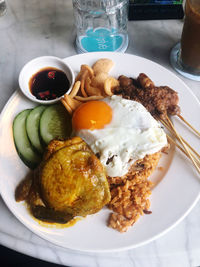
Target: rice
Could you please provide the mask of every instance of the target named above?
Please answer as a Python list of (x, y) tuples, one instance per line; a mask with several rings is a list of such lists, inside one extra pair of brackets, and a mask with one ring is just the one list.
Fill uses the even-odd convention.
[(121, 232), (126, 232), (130, 226), (131, 226), (138, 220), (141, 215), (152, 213), (149, 210), (150, 206), (150, 202), (148, 198), (151, 194), (151, 190), (152, 182), (147, 179), (152, 173), (157, 165), (159, 160), (161, 156), (161, 152), (158, 152), (151, 155), (147, 155), (141, 160), (136, 161), (132, 166), (127, 174), (121, 177), (108, 177), (108, 181), (110, 186), (111, 200), (107, 207), (113, 211), (110, 215), (108, 221), (108, 226), (113, 228)]

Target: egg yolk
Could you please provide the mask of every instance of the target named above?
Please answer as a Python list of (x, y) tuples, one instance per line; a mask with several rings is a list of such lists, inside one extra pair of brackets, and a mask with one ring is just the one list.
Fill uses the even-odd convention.
[(112, 118), (112, 110), (110, 106), (104, 102), (102, 101), (92, 101), (85, 103), (78, 107), (75, 111), (72, 118), (72, 125), (74, 130), (89, 129), (87, 130), (103, 129), (106, 124), (110, 123), (110, 122)]

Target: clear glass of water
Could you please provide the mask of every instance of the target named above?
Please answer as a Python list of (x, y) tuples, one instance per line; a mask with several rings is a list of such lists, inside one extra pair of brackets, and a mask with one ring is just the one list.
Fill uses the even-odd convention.
[(77, 52), (81, 53), (99, 51), (108, 51), (123, 52), (127, 49), (128, 43), (127, 25), (128, 19), (128, 0), (73, 0), (74, 17), (76, 29), (76, 44)]
[(0, 16), (3, 16), (5, 14), (6, 10), (6, 4), (5, 0), (0, 0)]

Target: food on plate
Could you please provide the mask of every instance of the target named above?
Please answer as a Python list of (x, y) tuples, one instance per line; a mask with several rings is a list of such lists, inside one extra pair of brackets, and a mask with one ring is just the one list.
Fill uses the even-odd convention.
[(102, 99), (103, 98), (112, 95), (112, 92), (116, 86), (119, 86), (119, 81), (115, 78), (109, 75), (109, 71), (111, 70), (115, 63), (110, 59), (104, 58), (98, 60), (94, 63), (92, 67), (85, 64), (81, 65), (80, 71), (77, 76), (71, 92), (69, 94), (65, 94), (64, 98), (61, 101), (71, 115), (76, 108), (76, 107), (80, 105), (82, 102)]
[(178, 95), (174, 90), (167, 86), (155, 86), (148, 76), (142, 73), (136, 78), (138, 79), (129, 78), (125, 76), (120, 76), (119, 79), (120, 86), (115, 88), (113, 93), (122, 95), (125, 98), (134, 100), (142, 103), (153, 116), (157, 116), (159, 118), (163, 118), (165, 119), (167, 115), (180, 115), (180, 108), (178, 105), (179, 100)]
[[(89, 79), (88, 79), (91, 84), (91, 86), (98, 88), (102, 89), (101, 90), (102, 93), (104, 89), (104, 84), (105, 80), (109, 77), (108, 72), (99, 72), (92, 78), (94, 79), (90, 79), (88, 76)], [(86, 84), (86, 90), (88, 90), (89, 85), (88, 87)]]
[(119, 81), (112, 77), (108, 77), (105, 81), (104, 86), (104, 88), (106, 95), (111, 96), (113, 95), (113, 91), (118, 85), (119, 87)]
[(41, 100), (52, 100), (61, 96), (65, 94), (68, 90), (70, 86), (70, 83), (68, 79), (66, 74), (61, 70), (55, 68), (49, 67), (40, 70), (31, 77), (29, 83), (30, 92), (38, 99)]
[[(79, 100), (74, 99), (69, 95), (66, 94), (65, 96), (65, 100), (66, 99), (68, 104), (72, 110), (74, 110), (79, 106), (80, 106), (82, 102), (78, 101)], [(71, 115), (71, 112), (70, 113)]]
[[(109, 59), (99, 59), (91, 67), (83, 63), (70, 93), (65, 94), (61, 101), (64, 106), (61, 113), (56, 113), (58, 109), (54, 105), (44, 109), (40, 117), (39, 136), (48, 147), (39, 166), (34, 172), (34, 176), (30, 187), (30, 181), (25, 181), (16, 189), (16, 200), (26, 199), (30, 206), (33, 215), (40, 220), (62, 223), (68, 222), (76, 216), (84, 216), (95, 213), (105, 205), (112, 210), (107, 225), (121, 232), (125, 232), (132, 225), (136, 222), (141, 214), (150, 214), (150, 202), (148, 198), (151, 193), (152, 182), (147, 179), (155, 169), (161, 156), (161, 151), (168, 146), (166, 134), (160, 124), (140, 102), (138, 98), (134, 99), (127, 93), (132, 94), (132, 87), (136, 87), (142, 91), (155, 89), (154, 83), (144, 74), (140, 74), (137, 80), (122, 75), (117, 79), (108, 74), (115, 63)], [(172, 89), (164, 87), (158, 97), (165, 96), (164, 108), (168, 113), (172, 106), (177, 106), (178, 98)], [(161, 105), (157, 101), (154, 109), (161, 115)], [(150, 97), (153, 97), (153, 93), (149, 93), (149, 107), (153, 103)], [(174, 101), (170, 101), (168, 96), (162, 92), (168, 92)], [(63, 119), (66, 112), (68, 118), (67, 123)], [(61, 128), (67, 126), (67, 133)], [(69, 139), (65, 137), (70, 135), (72, 128), (72, 134)], [(147, 96), (143, 97), (147, 104)]]
[[(112, 96), (114, 94), (123, 96), (123, 98), (131, 99), (139, 102), (143, 104), (152, 115), (158, 118), (165, 119), (167, 115), (180, 115), (180, 108), (178, 105), (179, 100), (177, 92), (167, 86), (156, 86), (152, 80), (144, 73), (140, 73), (137, 78), (130, 78), (123, 75), (119, 76), (118, 79), (114, 77), (108, 75), (108, 73), (115, 64), (109, 59), (100, 59), (95, 62), (92, 67), (86, 65), (82, 65), (79, 73), (76, 80), (80, 82), (80, 88), (78, 83), (73, 86), (77, 89), (72, 91), (71, 97), (75, 100), (82, 101), (82, 103), (87, 96), (94, 97), (86, 100), (94, 100), (93, 98), (98, 99), (108, 96)], [(75, 109), (71, 107), (66, 97), (62, 101), (64, 105), (69, 106), (70, 108), (71, 115)], [(86, 67), (91, 69), (90, 74)], [(84, 89), (85, 94), (82, 93), (82, 89)], [(78, 89), (82, 88), (81, 90)]]
[(79, 80), (75, 82), (73, 87), (69, 95), (71, 98), (75, 97), (77, 94), (80, 88), (81, 84), (81, 83)]
[(51, 105), (47, 107), (46, 108), (42, 114), (40, 120), (40, 135), (43, 141), (47, 146), (51, 140), (56, 139), (64, 139), (70, 136), (71, 132), (71, 119), (69, 115), (61, 104), (54, 104), (56, 105)]
[(128, 171), (134, 162), (145, 157), (147, 155), (153, 154), (159, 151), (167, 145), (167, 139), (164, 131), (161, 126), (141, 104), (135, 101), (124, 99), (120, 96), (112, 96), (99, 101), (92, 101), (83, 104), (76, 109), (73, 115), (72, 120), (73, 134), (76, 136), (80, 136), (90, 147), (95, 154), (97, 154), (100, 160), (106, 169), (107, 175), (112, 177), (125, 175)]
[(168, 145), (166, 135), (161, 126), (141, 104), (135, 101), (124, 99), (120, 96), (114, 95), (99, 101), (93, 101), (87, 102), (78, 107), (73, 114), (72, 120), (73, 134), (82, 138), (89, 145), (92, 150), (98, 157), (105, 168), (110, 187), (111, 197), (108, 207), (115, 212), (110, 215), (108, 223), (109, 226), (121, 232), (125, 232), (138, 219), (140, 215), (149, 213), (150, 202), (148, 198), (151, 193), (151, 183), (148, 178), (156, 167), (161, 156), (161, 150)]
[[(104, 129), (94, 129), (94, 120), (90, 118), (90, 114), (99, 115), (99, 108), (92, 107), (93, 103), (89, 105), (88, 101), (99, 100), (95, 102), (102, 102), (115, 94), (127, 99), (134, 100), (144, 105), (153, 116), (157, 119), (163, 118), (168, 114), (172, 115), (179, 114), (180, 110), (178, 103), (178, 94), (173, 90), (166, 86), (156, 87), (151, 79), (146, 75), (142, 73), (136, 79), (127, 77), (122, 75), (117, 79), (105, 73), (105, 68), (108, 72), (112, 66), (106, 69), (106, 60), (99, 60), (92, 65), (93, 75), (92, 72), (87, 77), (84, 83), (85, 92), (88, 91), (89, 97), (84, 96), (78, 85), (74, 91), (72, 99), (80, 101), (75, 108), (71, 107), (74, 134), (79, 135), (85, 140), (100, 159), (103, 156), (98, 152), (101, 150), (105, 153), (105, 148), (102, 143), (97, 141), (101, 136), (104, 142), (103, 133)], [(150, 203), (148, 197), (150, 193), (151, 183), (147, 179), (155, 168), (160, 158), (163, 147), (168, 148), (167, 139), (165, 134), (163, 134), (163, 145), (160, 146), (160, 149), (145, 153), (140, 157), (128, 162), (126, 170), (123, 172), (109, 173), (108, 168), (119, 158), (117, 153), (110, 153), (110, 157), (105, 157), (103, 163), (106, 169), (110, 186), (111, 196), (111, 202), (107, 206), (115, 212), (110, 215), (108, 225), (122, 232), (127, 230), (129, 226), (135, 222), (141, 214), (147, 214), (151, 213), (149, 210)], [(113, 149), (113, 143), (117, 144), (124, 141), (127, 133), (126, 130), (118, 140), (115, 135), (111, 137), (108, 143)], [(77, 120), (79, 125), (84, 125), (85, 122), (89, 127), (93, 127), (93, 130), (84, 129), (76, 131)], [(106, 118), (109, 121), (109, 111), (107, 116), (101, 115), (103, 119), (100, 123), (105, 125), (106, 132), (112, 122), (105, 124)], [(81, 114), (82, 110), (88, 110), (84, 116), (84, 123), (77, 113)], [(124, 122), (124, 115), (118, 117), (118, 121), (122, 126)], [(98, 76), (103, 77), (100, 84), (94, 82)], [(112, 127), (112, 130), (116, 135), (119, 131)], [(78, 78), (81, 82), (82, 71), (80, 71)], [(134, 94), (134, 86), (139, 90)], [(62, 104), (69, 104), (68, 100)], [(131, 121), (132, 117), (135, 118), (135, 114), (128, 120)], [(133, 93), (136, 98), (131, 98)], [(119, 168), (120, 164), (114, 164)], [(81, 102), (86, 104), (81, 106)], [(96, 136), (97, 131), (100, 135)], [(117, 152), (120, 154), (120, 148)], [(94, 145), (95, 141), (98, 145)], [(131, 144), (134, 144), (131, 139)], [(162, 132), (161, 126), (159, 127)], [(97, 71), (95, 69), (97, 65)], [(74, 118), (79, 117), (79, 119)]]
[[(24, 195), (30, 207), (32, 214), (37, 218), (44, 221), (49, 221), (63, 223), (67, 222), (76, 216), (84, 216), (98, 212), (100, 209), (110, 201), (110, 193), (105, 171), (101, 163), (88, 146), (80, 137), (75, 137), (64, 141), (54, 140), (49, 143), (47, 150), (40, 165), (35, 171), (31, 186), (29, 182), (24, 182), (24, 188), (21, 184), (16, 191), (17, 192), (17, 196), (16, 200), (22, 200), (20, 193)], [(25, 194), (26, 190), (30, 191)]]
[[(13, 125), (16, 147), (27, 166), (35, 168), (33, 177), (28, 177), (20, 183), (15, 192), (16, 201), (26, 200), (33, 216), (42, 221), (64, 224), (68, 222), (72, 222), (75, 217), (96, 213), (106, 205), (111, 210), (107, 225), (120, 232), (126, 232), (138, 219), (142, 214), (151, 214), (149, 197), (151, 193), (152, 182), (149, 178), (157, 166), (162, 153), (169, 147), (167, 140), (171, 137), (166, 135), (160, 122), (167, 126), (170, 132), (174, 128), (167, 115), (177, 115), (181, 118), (177, 92), (167, 86), (156, 86), (152, 80), (144, 73), (140, 73), (137, 78), (130, 78), (122, 75), (117, 78), (110, 75), (110, 71), (115, 63), (109, 59), (99, 59), (91, 66), (82, 63), (71, 92), (64, 95), (61, 101), (64, 106), (55, 105), (47, 107), (40, 106), (30, 110), (26, 110), (17, 115)], [(46, 151), (41, 160), (41, 154), (47, 145)]]
[(39, 135), (40, 119), (41, 115), (43, 112), (45, 108), (46, 107), (41, 105), (31, 110), (26, 119), (26, 129), (28, 137), (32, 145), (39, 153), (43, 153), (44, 149), (44, 147), (41, 141), (41, 139)]
[(13, 136), (16, 149), (19, 156), (22, 160), (29, 168), (33, 169), (38, 165), (41, 160), (41, 158), (40, 154), (35, 151), (28, 137), (26, 129), (26, 119), (29, 114), (30, 114), (31, 110), (32, 109), (26, 109), (19, 113), (15, 118), (13, 122)]
[[(184, 139), (177, 131), (170, 120), (169, 116), (175, 115), (193, 131), (196, 135), (200, 136), (200, 132), (193, 127), (180, 113), (180, 107), (178, 106), (179, 98), (177, 92), (167, 86), (156, 86), (150, 78), (144, 73), (140, 73), (137, 79), (133, 78), (129, 78), (123, 75), (118, 78), (119, 81), (115, 82), (115, 78), (109, 77), (105, 80), (104, 85), (104, 91), (97, 95), (96, 91), (92, 88), (90, 99), (87, 99), (87, 101), (98, 98), (105, 97), (105, 95), (110, 95), (116, 94), (121, 95), (125, 98), (135, 100), (142, 103), (154, 117), (162, 123), (172, 135), (176, 137), (175, 140), (168, 135), (168, 139), (188, 157), (191, 161), (196, 169), (200, 174), (199, 161), (199, 155)], [(77, 100), (84, 101), (85, 97), (75, 96), (74, 98)], [(180, 142), (181, 146), (175, 142), (176, 139)], [(116, 83), (120, 81), (120, 86)], [(190, 150), (191, 150), (195, 153), (191, 154)], [(64, 106), (66, 101), (63, 101)], [(74, 111), (71, 109), (71, 113)], [(67, 107), (67, 101), (66, 104)]]
[(85, 97), (79, 96), (75, 96), (74, 99), (81, 101), (81, 103), (82, 105), (82, 102), (86, 102), (94, 100), (99, 100), (105, 98), (102, 96), (98, 96), (94, 95), (94, 96)]
[[(102, 95), (102, 85), (97, 79), (97, 83), (96, 81), (96, 77), (93, 79), (91, 80), (88, 76), (85, 80), (85, 91), (87, 96), (97, 95), (98, 96)], [(96, 85), (93, 85), (94, 84)]]
[[(181, 111), (178, 105), (179, 99), (177, 92), (167, 86), (156, 86), (150, 78), (144, 73), (140, 73), (137, 79), (127, 77), (123, 75), (119, 77), (120, 86), (114, 88), (113, 93), (120, 95), (127, 99), (131, 99), (142, 103), (153, 116), (162, 123), (172, 136), (167, 135), (168, 140), (172, 143), (178, 148), (190, 159), (196, 169), (200, 174), (199, 159), (199, 155), (195, 149), (191, 147), (187, 141), (180, 135), (171, 121), (170, 116), (176, 116), (184, 122), (196, 135), (200, 136), (200, 134), (187, 120), (182, 117), (180, 113)], [(176, 142), (178, 139), (178, 143)]]
[[(100, 59), (93, 64), (92, 68), (85, 64), (81, 66), (81, 69), (76, 79), (77, 82), (74, 84), (74, 88), (69, 96), (73, 99), (67, 99), (66, 95), (61, 101), (65, 106), (69, 113), (72, 114), (75, 109), (83, 102), (93, 100), (97, 100), (114, 94), (123, 96), (123, 98), (131, 99), (139, 102), (143, 104), (152, 115), (162, 119), (166, 118), (167, 115), (180, 115), (180, 108), (178, 105), (179, 100), (178, 95), (174, 90), (167, 86), (156, 86), (150, 78), (145, 74), (141, 72), (137, 78), (129, 78), (123, 75), (119, 76), (118, 79), (109, 75), (108, 73), (114, 64), (111, 59)], [(72, 104), (75, 100), (80, 102)]]
[(106, 58), (102, 58), (98, 60), (93, 64), (92, 68), (94, 72), (94, 74), (96, 74), (100, 73), (104, 71), (104, 72), (109, 73), (110, 71), (113, 67), (114, 66), (114, 62), (110, 59)]
[(150, 207), (150, 202), (149, 197), (151, 193), (152, 182), (148, 179), (155, 169), (158, 163), (161, 156), (161, 152), (157, 152), (146, 156), (144, 158), (135, 162), (130, 168), (128, 173), (120, 177), (107, 177), (110, 185), (111, 199), (107, 207), (113, 211), (110, 215), (108, 219), (108, 226), (117, 230), (120, 232), (126, 232), (130, 226), (131, 226), (138, 220), (141, 215), (146, 214), (151, 214)]
[(71, 119), (70, 115), (66, 111), (62, 104), (55, 104), (50, 106), (38, 106), (33, 109), (28, 109), (21, 112), (17, 114), (13, 122), (13, 134), (15, 146), (18, 153), (23, 162), (30, 168), (33, 169), (40, 163), (41, 159), (41, 155), (44, 151), (46, 145), (53, 139), (66, 138), (71, 135)]
[(75, 132), (75, 134), (77, 134), (79, 130), (83, 130), (83, 129), (92, 131), (95, 130), (104, 128), (107, 124), (111, 122), (112, 118), (112, 109), (106, 102), (102, 101), (90, 101), (83, 104), (76, 109), (73, 115), (72, 120), (72, 125), (73, 129)]

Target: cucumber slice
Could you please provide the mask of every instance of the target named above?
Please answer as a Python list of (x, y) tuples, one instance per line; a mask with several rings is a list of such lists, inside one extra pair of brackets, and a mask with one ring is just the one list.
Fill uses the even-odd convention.
[(41, 157), (34, 151), (30, 142), (28, 138), (28, 136), (26, 132), (26, 119), (29, 114), (31, 111), (31, 109), (26, 109), (18, 114), (15, 118), (13, 124), (13, 133), (16, 149), (19, 155), (22, 160), (29, 168), (34, 169), (38, 164), (41, 160)]
[(62, 104), (56, 104), (50, 106), (46, 108), (42, 114), (40, 121), (40, 135), (44, 143), (48, 144), (51, 140), (56, 139), (65, 139), (70, 136), (72, 129), (71, 122), (71, 118), (69, 114)]
[(39, 133), (39, 129), (40, 119), (41, 115), (45, 108), (45, 106), (41, 106), (43, 105), (39, 106), (38, 106), (31, 111), (28, 115), (26, 121), (26, 129), (28, 137), (32, 145), (39, 153), (43, 153), (44, 149), (42, 145)]

